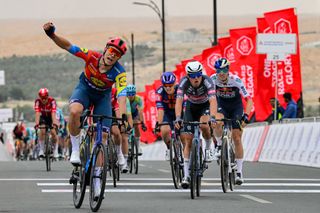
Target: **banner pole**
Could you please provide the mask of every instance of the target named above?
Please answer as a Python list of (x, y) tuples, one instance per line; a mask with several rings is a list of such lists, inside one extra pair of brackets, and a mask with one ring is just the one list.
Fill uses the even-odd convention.
[(278, 119), (277, 118), (277, 114), (278, 98), (278, 63), (277, 65), (278, 61), (275, 61), (275, 67), (276, 77), (275, 92), (275, 100), (274, 105), (275, 103), (274, 110), (274, 120)]

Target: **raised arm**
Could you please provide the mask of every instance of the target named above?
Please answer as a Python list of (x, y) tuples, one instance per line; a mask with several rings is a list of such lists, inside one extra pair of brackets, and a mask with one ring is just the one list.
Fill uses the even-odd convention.
[(55, 43), (55, 44), (61, 48), (67, 50), (68, 52), (72, 45), (68, 40), (62, 37), (57, 35), (55, 32), (55, 27), (53, 23), (49, 22), (45, 24), (44, 23), (43, 28), (48, 37), (50, 37)]

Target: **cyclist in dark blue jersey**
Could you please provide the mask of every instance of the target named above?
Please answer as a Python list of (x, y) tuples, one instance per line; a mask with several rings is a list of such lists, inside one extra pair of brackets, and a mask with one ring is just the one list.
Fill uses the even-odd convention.
[[(170, 153), (169, 149), (170, 143), (170, 130), (174, 128), (173, 122), (174, 122), (176, 118), (175, 115), (175, 108), (177, 93), (178, 85), (174, 84), (176, 83), (176, 76), (171, 72), (164, 72), (161, 77), (161, 79), (162, 85), (157, 89), (156, 94), (156, 105), (158, 112), (156, 127), (156, 129), (161, 131), (161, 135), (163, 140), (167, 147), (165, 158), (166, 160), (170, 160)], [(170, 126), (164, 125), (160, 127), (159, 128), (157, 124), (164, 123), (162, 122), (167, 122), (171, 125)]]
[[(214, 89), (216, 90), (216, 94), (218, 105), (218, 116), (230, 119), (243, 121), (241, 125), (244, 127), (248, 122), (248, 116), (251, 111), (253, 103), (250, 95), (247, 91), (243, 83), (240, 78), (236, 75), (229, 73), (229, 66), (230, 64), (228, 60), (224, 58), (219, 58), (215, 63), (216, 74), (212, 74), (211, 78), (214, 84)], [(243, 160), (243, 148), (241, 138), (242, 133), (240, 129), (239, 123), (232, 121), (232, 134), (233, 140), (235, 144), (235, 155), (237, 167), (236, 184), (241, 185), (243, 182), (242, 168)], [(220, 157), (221, 153), (222, 135), (222, 123), (218, 122), (214, 132), (217, 142), (216, 157)], [(244, 112), (241, 95), (246, 101), (246, 107)]]

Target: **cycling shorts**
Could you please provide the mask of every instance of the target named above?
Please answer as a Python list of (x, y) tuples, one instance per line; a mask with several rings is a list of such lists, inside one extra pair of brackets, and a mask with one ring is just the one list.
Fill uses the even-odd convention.
[[(79, 103), (83, 105), (84, 109), (88, 109), (92, 104), (94, 107), (93, 114), (103, 115), (107, 116), (111, 116), (112, 114), (111, 97), (111, 88), (110, 88), (105, 91), (98, 91), (86, 85), (82, 82), (80, 81), (74, 90), (69, 100), (70, 105), (71, 104), (75, 102)], [(102, 123), (104, 131), (108, 131), (110, 129), (112, 120), (108, 119), (104, 119)], [(94, 119), (94, 122), (96, 122), (96, 119)]]
[[(209, 115), (210, 113), (209, 107), (210, 107), (209, 101), (206, 102), (202, 104), (195, 104), (188, 101), (187, 100), (186, 107), (184, 114), (184, 121), (200, 121), (200, 117), (204, 115)], [(185, 124), (184, 126), (183, 124), (183, 128), (182, 132), (185, 133), (192, 134), (194, 133), (194, 129), (193, 125), (189, 125)]]
[[(242, 117), (244, 113), (243, 106), (241, 105), (237, 107), (231, 107), (233, 108), (227, 107), (218, 107), (218, 112), (223, 114), (225, 118), (236, 120), (239, 120), (241, 122)], [(232, 121), (232, 129), (240, 129), (239, 123), (235, 121)]]

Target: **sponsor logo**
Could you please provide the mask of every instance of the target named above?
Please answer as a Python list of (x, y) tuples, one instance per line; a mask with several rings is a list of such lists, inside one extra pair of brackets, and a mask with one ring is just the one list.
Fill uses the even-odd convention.
[(88, 49), (84, 48), (80, 48), (83, 53), (87, 54), (88, 53)]
[(279, 20), (274, 23), (275, 33), (285, 34), (288, 33), (292, 33), (292, 29), (290, 21), (286, 20), (287, 19), (280, 18)]
[(214, 70), (215, 70), (214, 66), (216, 59), (217, 61), (220, 57), (221, 59), (221, 54), (216, 53), (212, 53), (207, 59), (207, 63), (208, 67), (209, 67)]
[(127, 83), (126, 78), (126, 73), (122, 73), (118, 75), (117, 75), (116, 79), (117, 85), (117, 87), (126, 87)]
[(240, 37), (237, 41), (237, 43), (236, 47), (239, 53), (243, 55), (249, 55), (252, 51), (254, 47), (252, 39), (246, 36), (244, 36)]
[(230, 62), (231, 63), (235, 62), (235, 59), (234, 50), (232, 46), (232, 44), (229, 45), (225, 48), (224, 53), (225, 56)]
[(90, 79), (93, 84), (98, 87), (104, 87), (106, 84), (101, 80), (97, 78), (93, 77), (90, 78)]
[(272, 32), (270, 27), (268, 27), (262, 31), (264, 32), (262, 33), (274, 33)]

